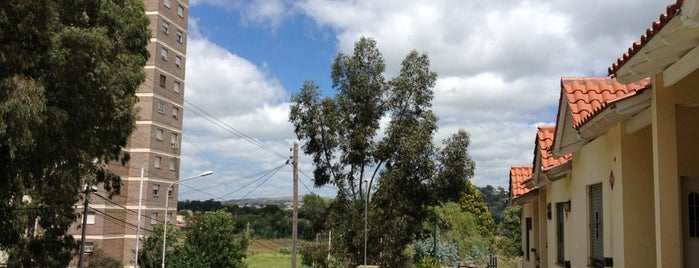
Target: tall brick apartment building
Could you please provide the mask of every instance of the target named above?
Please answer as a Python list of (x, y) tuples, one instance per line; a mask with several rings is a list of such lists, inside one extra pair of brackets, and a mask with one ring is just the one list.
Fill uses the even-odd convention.
[[(149, 28), (152, 32), (148, 49), (151, 55), (145, 67), (146, 80), (139, 88), (137, 94), (139, 101), (136, 105), (139, 111), (136, 127), (125, 150), (132, 157), (126, 166), (112, 165), (109, 169), (120, 175), (122, 179), (121, 194), (105, 201), (108, 196), (102, 192), (90, 195), (86, 229), (86, 255), (95, 250), (100, 250), (127, 266), (134, 266), (136, 239), (137, 212), (139, 204), (139, 188), (142, 168), (144, 172), (144, 177), (142, 201), (141, 237), (149, 235), (155, 224), (163, 221), (166, 197), (171, 199), (167, 215), (176, 216), (177, 184), (173, 190), (166, 189), (171, 183), (179, 178), (180, 151), (186, 56), (188, 9), (188, 0), (144, 0), (145, 11), (150, 20)], [(76, 222), (69, 232), (79, 241), (81, 233), (80, 222)], [(78, 210), (83, 210), (83, 205), (77, 205)], [(77, 266), (77, 257), (71, 264)]]

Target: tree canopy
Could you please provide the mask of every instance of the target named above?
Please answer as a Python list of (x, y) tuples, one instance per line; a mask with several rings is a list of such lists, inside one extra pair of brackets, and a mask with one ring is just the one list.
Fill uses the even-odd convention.
[(71, 252), (75, 247), (74, 239), (65, 233), (76, 218), (74, 205), (84, 184), (102, 184), (106, 190), (115, 193), (119, 191), (120, 179), (105, 168), (108, 162), (129, 160), (121, 152), (134, 128), (135, 118), (136, 89), (145, 79), (143, 67), (149, 55), (146, 46), (150, 37), (147, 27), (149, 23), (140, 0), (69, 1), (45, 0), (7, 0), (0, 4), (0, 249), (8, 252), (10, 266), (65, 266), (72, 257)]
[[(305, 82), (298, 93), (291, 97), (290, 117), (305, 154), (313, 157), (315, 186), (333, 184), (339, 188), (336, 200), (331, 204), (329, 221), (334, 230), (339, 230), (337, 253), (357, 265), (363, 254), (363, 229), (364, 207), (367, 202), (371, 224), (368, 260), (389, 267), (403, 267), (410, 258), (404, 253), (406, 246), (420, 236), (422, 222), (429, 214), (429, 206), (448, 201), (458, 201), (466, 190), (475, 165), (468, 153), (469, 137), (467, 132), (460, 130), (438, 146), (432, 142), (437, 129), (437, 118), (430, 109), (437, 74), (431, 71), (428, 55), (412, 51), (403, 60), (399, 74), (391, 79), (386, 80), (384, 60), (373, 39), (361, 38), (355, 45), (353, 54), (338, 53), (332, 65), (332, 84), (337, 93), (332, 97), (322, 97), (318, 85), (311, 81)], [(372, 187), (377, 188), (371, 196)]]

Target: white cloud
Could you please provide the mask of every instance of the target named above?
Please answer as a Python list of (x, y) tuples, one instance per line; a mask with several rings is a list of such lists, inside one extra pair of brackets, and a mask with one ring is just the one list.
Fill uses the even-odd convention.
[[(558, 103), (561, 76), (606, 75), (606, 68), (627, 49), (664, 10), (666, 3), (651, 0), (587, 1), (561, 0), (501, 1), (479, 0), (467, 1), (455, 0), (433, 1), (370, 0), (338, 1), (333, 0), (263, 1), (191, 0), (190, 6), (207, 4), (240, 13), (244, 24), (253, 24), (273, 32), (294, 16), (306, 16), (319, 27), (332, 30), (336, 35), (337, 49), (351, 53), (354, 44), (362, 35), (374, 38), (385, 57), (389, 76), (396, 75), (404, 56), (412, 49), (428, 54), (434, 71), (440, 73), (435, 89), (434, 110), (438, 117), (440, 130), (436, 137), (439, 141), (461, 128), (471, 133), (471, 155), (476, 161), (475, 183), (480, 186), (488, 184), (506, 187), (510, 165), (527, 165), (532, 163), (536, 127), (540, 122), (555, 123), (554, 113)], [(268, 74), (265, 66), (257, 66), (201, 37), (197, 18), (190, 18), (190, 36), (187, 63), (187, 99), (243, 132), (262, 141), (265, 145), (287, 155), (294, 135), (288, 117), (287, 93), (277, 80)], [(186, 110), (185, 128), (189, 133), (184, 137), (221, 160), (201, 159), (185, 141), (183, 159), (193, 170), (211, 164), (221, 168), (236, 167), (236, 174), (261, 170), (250, 167), (268, 167), (276, 165), (275, 156), (239, 139)], [(287, 180), (290, 170), (284, 169), (273, 186), (262, 185), (258, 195), (287, 195), (291, 183)], [(313, 174), (309, 161), (305, 158), (304, 167), (308, 174)]]

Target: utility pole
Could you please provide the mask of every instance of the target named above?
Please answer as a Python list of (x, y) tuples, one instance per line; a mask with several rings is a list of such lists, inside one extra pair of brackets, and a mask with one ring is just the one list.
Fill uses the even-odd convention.
[(84, 258), (85, 250), (84, 252), (85, 244), (86, 230), (87, 220), (88, 204), (88, 200), (89, 192), (92, 191), (92, 187), (86, 184), (85, 186), (84, 193), (84, 203), (83, 218), (82, 223), (81, 240), (80, 251), (78, 267), (83, 268), (84, 266)]
[(295, 140), (293, 150), (293, 209), (292, 232), (292, 268), (296, 268), (297, 260), (297, 248), (298, 216), (298, 145), (300, 144)]

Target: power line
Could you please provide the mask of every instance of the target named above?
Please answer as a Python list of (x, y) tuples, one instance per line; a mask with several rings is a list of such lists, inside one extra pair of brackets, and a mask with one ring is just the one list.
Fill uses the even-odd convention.
[(191, 111), (208, 121), (232, 134), (233, 134), (254, 145), (263, 150), (278, 156), (283, 159), (287, 159), (287, 156), (279, 153), (239, 130), (233, 127), (212, 115), (201, 108), (190, 102), (186, 100), (183, 101), (195, 109), (189, 110)]
[(271, 174), (263, 181), (250, 191), (241, 197), (237, 200), (234, 202), (237, 202), (245, 198), (246, 197), (258, 188), (265, 183), (285, 165), (282, 165)]
[[(138, 212), (134, 210), (126, 208), (126, 207), (111, 200), (107, 198), (106, 198), (98, 193), (95, 193), (93, 194), (108, 202), (119, 207), (128, 211), (134, 213), (138, 215)], [(151, 217), (144, 214), (141, 214), (141, 216), (145, 217), (152, 220), (162, 223), (163, 221)]]
[[(138, 226), (127, 222), (123, 220), (110, 215), (105, 212), (99, 210), (93, 207), (88, 205), (89, 208), (93, 210), (92, 211), (96, 212), (113, 220), (124, 224), (129, 226), (133, 227), (134, 231), (138, 229)], [(145, 228), (146, 227), (142, 227), (140, 228), (150, 232), (154, 232), (153, 230)]]
[[(265, 182), (275, 174), (282, 168), (287, 164), (282, 164), (273, 169), (267, 171), (258, 178), (255, 180), (230, 192), (219, 197), (219, 199), (222, 199), (235, 193), (253, 184), (254, 183), (259, 181), (266, 177)], [(253, 189), (253, 191), (258, 188), (261, 184), (259, 185)], [(251, 193), (249, 193), (244, 196), (246, 196)]]

